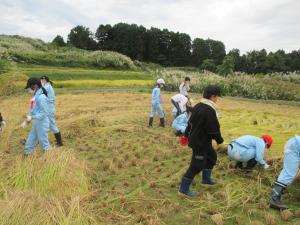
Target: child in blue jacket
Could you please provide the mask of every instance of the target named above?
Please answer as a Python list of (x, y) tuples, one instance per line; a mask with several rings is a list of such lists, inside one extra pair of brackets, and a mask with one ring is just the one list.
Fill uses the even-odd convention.
[(157, 112), (160, 118), (160, 125), (158, 126), (165, 127), (164, 113), (161, 105), (162, 101), (161, 94), (161, 88), (165, 86), (165, 81), (162, 79), (158, 79), (156, 83), (156, 85), (152, 92), (152, 109), (150, 115), (149, 123), (148, 127), (152, 127), (155, 114)]

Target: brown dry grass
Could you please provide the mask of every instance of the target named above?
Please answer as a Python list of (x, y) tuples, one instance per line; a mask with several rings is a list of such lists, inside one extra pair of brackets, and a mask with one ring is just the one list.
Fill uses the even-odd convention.
[[(39, 204), (28, 207), (38, 210), (45, 199), (54, 198), (50, 205), (60, 208), (58, 215), (50, 210), (52, 221), (64, 221), (63, 218), (67, 218), (72, 208), (77, 212), (69, 218), (82, 218), (64, 224), (85, 224), (95, 220), (94, 224), (184, 224), (186, 220), (191, 224), (211, 224), (211, 215), (221, 214), (224, 224), (234, 223), (237, 208), (241, 222), (252, 220), (266, 221), (264, 212), (268, 212), (267, 203), (272, 184), (281, 168), (281, 161), (273, 160), (272, 170), (268, 172), (258, 170), (248, 174), (232, 169), (232, 164), (225, 155), (219, 154), (219, 160), (212, 176), (221, 183), (216, 187), (206, 188), (199, 184), (200, 176), (195, 177), (195, 185), (191, 188), (199, 193), (199, 197), (192, 199), (178, 198), (177, 193), (180, 179), (188, 165), (191, 153), (189, 148), (179, 146), (178, 141), (169, 127), (165, 129), (157, 128), (159, 118), (155, 118), (155, 127), (151, 130), (146, 127), (150, 109), (150, 95), (141, 93), (110, 92), (112, 93), (65, 94), (58, 97), (57, 106), (58, 124), (62, 131), (64, 141), (69, 150), (63, 149), (51, 153), (51, 159), (36, 152), (32, 165), (28, 165), (20, 159), (23, 147), (21, 142), (28, 132), (17, 128), (26, 110), (28, 96), (1, 99), (0, 108), (8, 123), (7, 129), (1, 134), (0, 153), (2, 158), (0, 176), (5, 181), (0, 189), (3, 203), (1, 208), (3, 212), (7, 212), (3, 218), (7, 218), (16, 213), (3, 207), (18, 200), (12, 200), (10, 192), (26, 192), (25, 187), (35, 196)], [(220, 103), (222, 131), (226, 141), (244, 134), (260, 135), (267, 132), (273, 135), (275, 141), (274, 146), (267, 154), (268, 159), (281, 158), (285, 141), (293, 135), (300, 127), (299, 108), (290, 106), (266, 105), (259, 103), (223, 98)], [(21, 168), (33, 170), (35, 178), (44, 179), (42, 169), (51, 164), (62, 165), (66, 168), (59, 176), (53, 176), (48, 180), (51, 185), (34, 188), (35, 184), (42, 183), (31, 181), (17, 190), (8, 190), (12, 185), (11, 179), (5, 179), (8, 175), (13, 178)], [(170, 113), (172, 107), (169, 99), (172, 94), (163, 94), (163, 105), (168, 126), (170, 126), (172, 119)], [(20, 211), (26, 212), (22, 198), (16, 195), (20, 202)], [(78, 180), (78, 173), (71, 170), (79, 171), (83, 178)], [(193, 100), (198, 101), (200, 97), (195, 95)], [(66, 157), (63, 152), (72, 152)], [(83, 179), (84, 186), (79, 185)], [(277, 213), (276, 220), (281, 217)], [(285, 120), (288, 114), (290, 120)], [(62, 177), (67, 177), (64, 183)], [(52, 143), (53, 136), (49, 135)]]

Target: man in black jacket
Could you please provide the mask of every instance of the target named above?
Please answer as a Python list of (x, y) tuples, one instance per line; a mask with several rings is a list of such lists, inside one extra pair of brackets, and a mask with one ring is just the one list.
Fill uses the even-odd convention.
[(201, 102), (196, 105), (193, 110), (193, 113), (189, 121), (188, 126), (185, 132), (185, 136), (189, 137), (189, 147), (191, 147), (193, 151), (192, 157), (189, 168), (183, 176), (179, 192), (188, 196), (192, 197), (196, 195), (196, 193), (189, 190), (189, 186), (196, 175), (202, 171), (203, 171), (202, 178), (202, 183), (212, 185), (216, 184), (216, 181), (212, 180), (211, 177), (212, 170), (217, 160), (217, 155), (212, 146), (212, 138), (219, 144), (223, 143), (223, 139), (220, 132), (220, 127), (218, 119), (219, 115), (216, 103), (218, 99), (221, 95), (219, 86), (210, 85), (205, 88)]

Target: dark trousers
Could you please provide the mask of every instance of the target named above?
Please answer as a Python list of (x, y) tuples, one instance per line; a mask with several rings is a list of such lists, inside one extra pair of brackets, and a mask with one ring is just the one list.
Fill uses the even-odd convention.
[(237, 162), (235, 168), (237, 168), (249, 170), (253, 169), (257, 164), (257, 162), (254, 158), (252, 159), (248, 161), (247, 160), (247, 165), (244, 167), (243, 168), (243, 163), (241, 162)]
[(216, 164), (217, 159), (217, 155), (215, 151), (211, 148), (203, 152), (198, 150), (193, 149), (193, 152), (191, 160), (189, 167), (184, 175), (184, 177), (191, 179), (192, 179), (204, 169), (213, 169), (213, 168)]
[(177, 110), (176, 117), (182, 113), (178, 102), (175, 102), (172, 98), (171, 101), (174, 106)]

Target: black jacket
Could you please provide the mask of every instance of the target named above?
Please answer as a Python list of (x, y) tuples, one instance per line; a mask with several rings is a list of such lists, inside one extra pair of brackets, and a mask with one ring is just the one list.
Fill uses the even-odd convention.
[(189, 145), (192, 149), (196, 149), (201, 152), (205, 152), (212, 149), (212, 138), (219, 144), (223, 143), (223, 139), (221, 135), (220, 129), (220, 125), (215, 111), (212, 107), (203, 103), (198, 103), (193, 109), (193, 111), (188, 123), (187, 130), (186, 128), (185, 134), (189, 139)]

